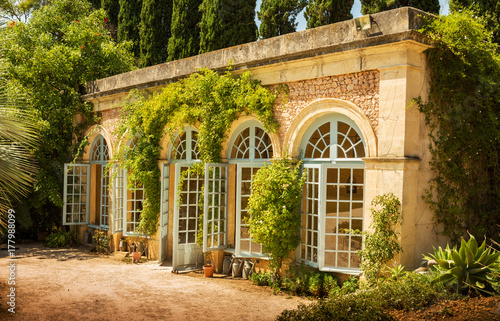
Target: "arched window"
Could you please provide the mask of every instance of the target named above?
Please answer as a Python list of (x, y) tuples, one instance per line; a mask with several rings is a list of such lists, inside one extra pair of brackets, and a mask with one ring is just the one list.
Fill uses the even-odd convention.
[(360, 158), (365, 157), (365, 145), (359, 130), (354, 122), (344, 116), (338, 115), (332, 115), (313, 122), (304, 135), (301, 147), (303, 154), (304, 170), (307, 174), (302, 203), (302, 217), (301, 244), (299, 254), (300, 260), (324, 270), (331, 271), (349, 272), (359, 270), (360, 259), (357, 251), (361, 249), (362, 237), (348, 232), (352, 230), (363, 231), (364, 163)]
[(266, 131), (255, 122), (251, 122), (247, 126), (243, 126), (233, 141), (230, 151), (230, 159), (237, 160), (267, 160), (273, 158), (273, 149), (270, 138)]
[(192, 161), (200, 159), (200, 155), (198, 147), (198, 132), (193, 129), (189, 127), (176, 136), (172, 144), (170, 155), (170, 160), (175, 160)]
[(110, 203), (109, 190), (108, 192), (110, 178), (106, 168), (106, 166), (109, 160), (109, 147), (102, 135), (98, 135), (94, 140), (91, 148), (90, 163), (94, 165), (96, 170), (95, 176), (96, 178), (96, 200), (98, 203), (98, 211), (97, 215), (99, 218), (99, 226), (105, 229), (109, 228), (109, 219)]
[(236, 185), (237, 189), (236, 212), (236, 233), (235, 244), (236, 255), (264, 255), (261, 244), (254, 242), (247, 223), (248, 215), (247, 206), (251, 191), (253, 176), (265, 162), (273, 157), (273, 148), (270, 137), (257, 121), (250, 120), (238, 126), (229, 144), (228, 155), (230, 162), (237, 163), (237, 178)]

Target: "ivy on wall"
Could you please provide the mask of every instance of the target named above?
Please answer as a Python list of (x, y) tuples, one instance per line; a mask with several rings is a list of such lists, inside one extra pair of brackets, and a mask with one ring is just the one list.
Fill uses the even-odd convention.
[(157, 161), (160, 157), (160, 142), (164, 134), (174, 138), (176, 133), (186, 125), (198, 127), (198, 144), (202, 162), (219, 163), (221, 159), (222, 144), (232, 123), (241, 115), (250, 114), (256, 115), (268, 132), (277, 132), (278, 125), (273, 116), (273, 105), (278, 95), (261, 85), (259, 81), (251, 79), (250, 73), (246, 72), (239, 76), (234, 76), (229, 70), (222, 74), (206, 69), (202, 69), (186, 78), (171, 84), (156, 93), (132, 92), (123, 107), (118, 133), (119, 137), (125, 137), (125, 141), (135, 141), (134, 148), (123, 145), (115, 156), (115, 160), (121, 162), (129, 174), (129, 188), (136, 183), (144, 186), (144, 199), (139, 230), (153, 236), (156, 232), (160, 209), (160, 172)]
[(430, 36), (435, 45), (426, 52), (431, 74), (429, 99), (425, 103), (421, 98), (417, 102), (430, 129), (430, 149), (432, 156), (431, 167), (435, 174), (426, 196), (427, 201), (435, 212), (435, 221), (445, 227), (443, 233), (456, 241), (468, 231), (472, 234), (498, 238), (498, 229), (500, 222), (500, 125), (500, 57), (495, 51), (496, 45), (491, 42), (491, 33), (485, 28), (481, 18), (468, 11), (464, 11), (430, 21), (422, 31)]

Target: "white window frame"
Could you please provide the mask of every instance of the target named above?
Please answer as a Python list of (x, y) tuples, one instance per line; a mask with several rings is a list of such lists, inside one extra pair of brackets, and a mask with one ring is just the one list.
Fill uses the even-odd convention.
[[(136, 207), (136, 202), (144, 202), (144, 187), (137, 187), (136, 185), (132, 188), (128, 188), (128, 175), (124, 175), (124, 204), (123, 231), (123, 235), (126, 236), (137, 235), (137, 228), (140, 223), (140, 220), (142, 209), (138, 211)], [(128, 213), (134, 213), (138, 212), (139, 217), (139, 221), (131, 221), (129, 222), (128, 217)], [(134, 228), (132, 232), (127, 230), (127, 225), (130, 223), (134, 225)], [(133, 202), (134, 206), (130, 211), (128, 208), (128, 202)], [(142, 191), (142, 198), (137, 198), (136, 191)], [(129, 198), (128, 194), (129, 190), (132, 194), (134, 198)], [(143, 234), (138, 236), (144, 236)]]
[[(206, 163), (205, 166), (204, 189), (203, 242), (203, 252), (227, 248), (227, 216), (228, 218), (227, 200), (229, 165), (227, 164)], [(215, 169), (225, 173), (225, 175), (218, 178), (212, 176)], [(219, 215), (217, 219), (213, 216), (210, 219), (207, 214), (211, 211), (217, 211)], [(214, 200), (219, 199), (219, 205), (214, 205)], [(214, 226), (219, 227), (215, 232)], [(221, 220), (220, 215), (224, 215)], [(216, 247), (213, 243), (217, 243)], [(211, 227), (209, 232), (209, 226)], [(210, 191), (210, 186), (212, 187)], [(220, 230), (222, 226), (222, 231)]]
[[(90, 164), (72, 164), (68, 163), (64, 165), (64, 185), (63, 198), (64, 202), (63, 211), (63, 225), (80, 225), (89, 224), (89, 213), (90, 191)], [(71, 223), (67, 221), (67, 215), (78, 216), (78, 220), (75, 223), (72, 219)], [(85, 202), (74, 202), (74, 197), (78, 197), (80, 201), (83, 196), (85, 197)], [(85, 180), (83, 183), (75, 183), (74, 178), (79, 176), (80, 181)], [(80, 221), (81, 215), (85, 215), (85, 221)], [(79, 191), (75, 193), (74, 187), (80, 187)], [(74, 175), (76, 168), (81, 175)], [(85, 211), (81, 211), (82, 205), (85, 205)], [(68, 206), (71, 206), (71, 212), (68, 214)], [(73, 192), (68, 194), (68, 190), (70, 187)], [(68, 202), (70, 195), (72, 198), (71, 202)], [(69, 182), (70, 176), (72, 179), (70, 184)], [(82, 173), (85, 168), (86, 174)], [(76, 212), (74, 214), (75, 209), (79, 209)]]
[[(106, 167), (109, 160), (109, 147), (105, 139), (102, 135), (98, 135), (94, 140), (91, 147), (90, 151), (90, 164), (100, 165), (100, 190), (95, 192), (99, 194), (99, 228), (105, 230), (109, 230), (110, 212), (110, 206), (109, 187), (110, 175), (106, 171)], [(105, 220), (107, 224), (103, 224)]]
[(119, 164), (114, 164), (113, 167), (113, 226), (112, 233), (121, 232), (123, 231), (124, 223), (124, 214), (126, 203), (126, 174), (125, 170), (121, 168)]
[[(343, 115), (337, 114), (333, 114), (326, 117), (322, 117), (313, 122), (305, 132), (300, 146), (304, 161), (303, 168), (318, 168), (319, 182), (318, 191), (319, 195), (318, 204), (318, 214), (319, 218), (318, 227), (318, 263), (302, 259), (302, 245), (306, 245), (302, 240), (297, 250), (297, 254), (296, 259), (308, 265), (318, 268), (322, 271), (326, 271), (357, 275), (361, 272), (359, 268), (328, 266), (325, 263), (325, 256), (326, 252), (333, 252), (342, 253), (354, 251), (327, 250), (325, 245), (326, 235), (335, 235), (338, 241), (338, 235), (344, 233), (326, 233), (326, 198), (327, 180), (326, 176), (328, 168), (345, 169), (363, 169), (363, 182), (357, 182), (356, 185), (365, 187), (366, 176), (365, 165), (361, 158), (338, 158), (337, 149), (338, 122), (343, 122), (350, 126), (356, 133), (359, 137), (366, 151), (366, 144), (357, 125), (350, 119)], [(328, 158), (305, 158), (306, 148), (312, 134), (321, 126), (330, 121), (330, 141)], [(349, 235), (349, 249), (351, 245), (351, 239), (352, 235)], [(352, 196), (349, 202), (352, 209)], [(362, 202), (364, 211), (364, 193)], [(352, 217), (349, 224), (352, 227)], [(301, 238), (302, 236), (303, 227), (301, 227)], [(301, 220), (303, 215), (301, 206)], [(350, 264), (349, 258), (347, 263)], [(362, 217), (362, 221), (366, 218)]]

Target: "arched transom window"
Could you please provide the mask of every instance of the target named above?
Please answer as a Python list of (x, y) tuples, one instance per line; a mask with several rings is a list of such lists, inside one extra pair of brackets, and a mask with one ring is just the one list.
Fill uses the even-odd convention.
[(191, 128), (187, 128), (175, 137), (172, 145), (170, 159), (175, 160), (183, 160), (187, 161), (196, 160), (200, 159), (200, 154), (198, 146), (198, 132)]
[(97, 136), (93, 143), (91, 150), (91, 154), (90, 161), (93, 162), (108, 162), (109, 160), (109, 149), (107, 144), (103, 136), (99, 135), (100, 136)]
[(341, 121), (327, 121), (314, 128), (307, 141), (304, 154), (304, 159), (321, 159), (325, 160), (350, 158), (357, 159), (365, 157), (365, 151), (364, 144), (357, 130), (345, 122)]
[(273, 158), (273, 149), (270, 137), (264, 129), (255, 124), (250, 124), (244, 127), (237, 135), (230, 150), (230, 159), (251, 160), (265, 160)]
[(358, 271), (360, 260), (357, 251), (361, 249), (362, 236), (350, 233), (351, 230), (363, 231), (364, 183), (365, 172), (364, 163), (360, 158), (365, 157), (365, 145), (359, 130), (353, 121), (344, 116), (338, 115), (330, 115), (313, 122), (306, 132), (301, 145), (304, 157), (304, 170), (307, 174), (304, 190), (301, 209), (302, 215), (301, 244), (299, 254), (299, 259), (308, 264), (318, 267), (322, 270), (348, 273)]

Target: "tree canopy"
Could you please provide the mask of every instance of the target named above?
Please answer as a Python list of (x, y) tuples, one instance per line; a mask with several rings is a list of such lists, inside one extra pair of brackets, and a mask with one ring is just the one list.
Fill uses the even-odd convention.
[(439, 14), (440, 7), (439, 0), (361, 0), (361, 10), (362, 14), (370, 14), (402, 7), (408, 6), (423, 10), (423, 11), (435, 14)]
[[(83, 130), (92, 121), (91, 104), (83, 103), (80, 97), (87, 82), (115, 74), (131, 70), (133, 63), (133, 57), (127, 49), (129, 43), (116, 44), (112, 40), (106, 27), (105, 14), (102, 9), (94, 11), (89, 2), (82, 0), (53, 0), (49, 4), (34, 12), (28, 23), (14, 23), (0, 31), (2, 54), (5, 60), (6, 78), (13, 94), (19, 93), (25, 95), (27, 104), (37, 110), (40, 144), (32, 150), (39, 167), (34, 187), (30, 196), (23, 205), (35, 221), (45, 218), (54, 221), (60, 220), (60, 209), (63, 204), (62, 193), (63, 164), (72, 161), (75, 154), (75, 139), (81, 139)], [(73, 126), (77, 115), (82, 115), (83, 123), (79, 126)]]
[(175, 60), (197, 55), (199, 51), (200, 37), (200, 29), (199, 24), (201, 20), (201, 13), (199, 10), (202, 0), (177, 0), (173, 2), (173, 7), (171, 29), (171, 36), (168, 43), (168, 61)]
[(258, 33), (255, 21), (255, 12), (256, 0), (204, 0), (199, 8), (202, 13), (202, 17), (200, 25), (200, 53), (203, 53), (228, 47), (250, 42), (257, 40)]
[(496, 0), (450, 0), (450, 12), (457, 12), (463, 9), (467, 8), (472, 10), (478, 14), (485, 22), (486, 27), (493, 32), (492, 41), (500, 45), (500, 1)]
[(311, 0), (306, 7), (305, 11), (304, 16), (307, 22), (307, 28), (313, 28), (346, 20), (352, 19), (352, 15), (351, 12), (354, 1), (352, 0)]
[(296, 31), (296, 18), (299, 12), (303, 9), (306, 4), (306, 0), (263, 0), (260, 9), (257, 14), (258, 18), (261, 22), (259, 30), (261, 38), (268, 38), (294, 32)]
[(166, 62), (168, 55), (167, 49), (169, 40), (171, 34), (170, 30), (171, 26), (172, 8), (173, 0), (143, 0), (143, 2), (140, 16), (141, 20), (140, 29), (140, 67), (144, 67)]

